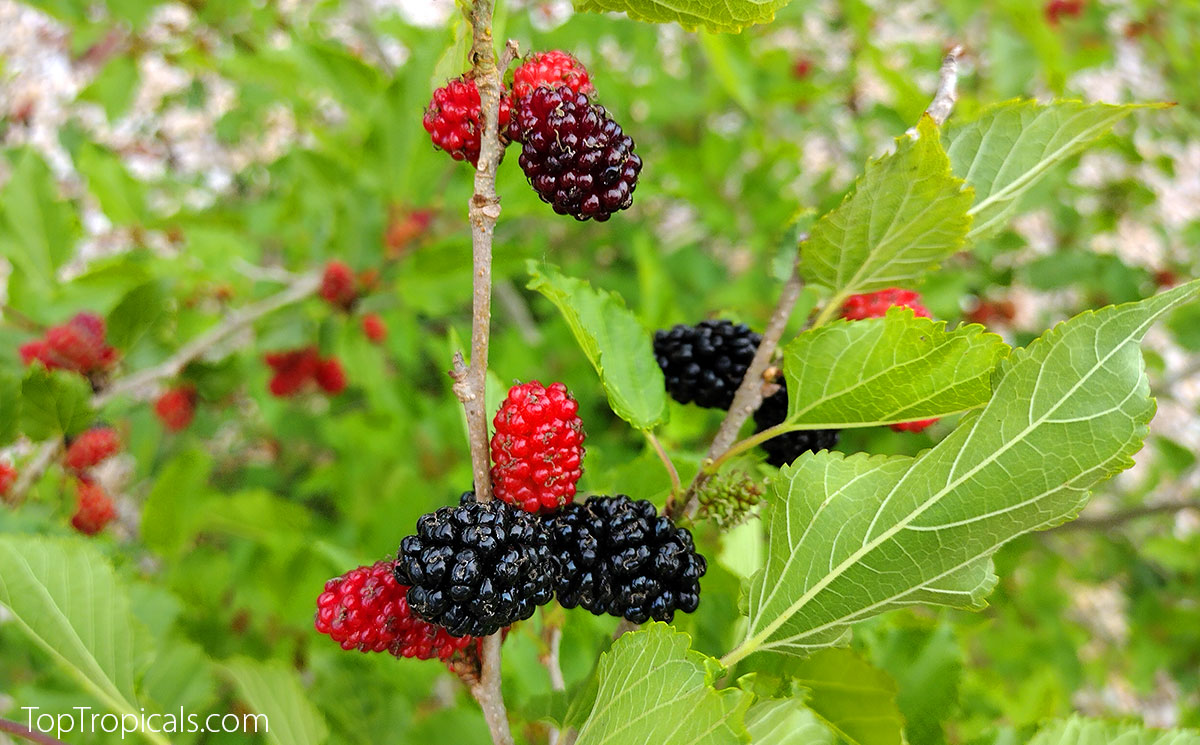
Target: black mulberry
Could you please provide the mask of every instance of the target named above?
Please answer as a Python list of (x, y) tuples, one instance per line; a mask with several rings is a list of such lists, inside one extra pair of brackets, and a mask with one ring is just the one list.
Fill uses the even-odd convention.
[(556, 567), (545, 528), (535, 516), (498, 500), (478, 504), (472, 492), (466, 492), (458, 507), (443, 507), (417, 520), (417, 533), (402, 539), (395, 569), (396, 581), (410, 586), (407, 595), (408, 606), (420, 618), (443, 627), (453, 636), (486, 636), (517, 621), (529, 618), (537, 607), (552, 600)]

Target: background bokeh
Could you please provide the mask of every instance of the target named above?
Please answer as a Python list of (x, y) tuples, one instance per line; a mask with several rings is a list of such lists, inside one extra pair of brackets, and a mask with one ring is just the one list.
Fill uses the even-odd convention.
[[(127, 447), (100, 475), (118, 501), (119, 524), (95, 539), (129, 585), (134, 613), (161, 650), (141, 663), (169, 702), (204, 711), (236, 710), (240, 694), (211, 664), (233, 658), (269, 661), (293, 673), (333, 743), (486, 742), (483, 717), (440, 665), (343, 652), (312, 629), (314, 601), (325, 579), (390, 554), (420, 514), (454, 500), (471, 482), (461, 411), (444, 370), (470, 332), (469, 169), (433, 149), (419, 119), (433, 87), (462, 71), (462, 24), (451, 2), (377, 0), (0, 2), (0, 300), (37, 323), (58, 323), (82, 308), (108, 314), (136, 288), (154, 287), (144, 331), (124, 352), (125, 370), (153, 365), (226, 312), (333, 258), (382, 272), (381, 288), (364, 300), (391, 328), (382, 350), (318, 300), (281, 312), (238, 339), (203, 371), (209, 401), (186, 433), (165, 436), (146, 403), (131, 400), (106, 413)], [(936, 318), (982, 322), (1018, 345), (1083, 309), (1135, 299), (1198, 274), (1200, 236), (1200, 1), (1088, 0), (1059, 13), (1031, 0), (793, 1), (773, 23), (722, 36), (581, 13), (560, 2), (501, 2), (496, 34), (529, 49), (566, 48), (588, 64), (601, 101), (634, 137), (645, 166), (632, 209), (601, 225), (555, 217), (527, 186), (512, 152), (500, 168), (491, 398), (518, 379), (564, 380), (580, 401), (589, 439), (583, 490), (663, 500), (668, 480), (644, 441), (610, 412), (594, 373), (550, 303), (524, 289), (527, 260), (544, 261), (622, 295), (649, 329), (711, 317), (733, 317), (761, 329), (794, 250), (798, 220), (836, 205), (861, 169), (918, 119), (934, 88), (941, 54), (955, 42), (966, 46), (959, 114), (1017, 96), (1175, 104), (1141, 111), (1035, 190), (1011, 228), (954, 259), (919, 288)], [(1041, 719), (1080, 712), (1165, 726), (1200, 725), (1200, 508), (1180, 509), (1200, 485), (1200, 310), (1193, 306), (1150, 334), (1146, 352), (1159, 412), (1137, 466), (1103, 488), (1079, 522), (1017, 540), (997, 556), (1000, 584), (983, 613), (918, 610), (890, 614), (860, 627), (854, 644), (897, 680), (910, 743), (1018, 743)], [(76, 687), (0, 613), (0, 715), (18, 719), (20, 705), (55, 706), (80, 699)], [(314, 342), (344, 361), (351, 387), (342, 397), (280, 401), (267, 395), (262, 352)], [(717, 559), (705, 582), (715, 600), (676, 625), (694, 634), (698, 650), (719, 654), (736, 635), (736, 588), (749, 540), (704, 536)], [(545, 644), (535, 622), (518, 627), (505, 643), (505, 693), (512, 710), (531, 721), (557, 704), (538, 658)], [(20, 508), (0, 506), (0, 531), (69, 536), (72, 499), (65, 475), (52, 469)], [(616, 622), (570, 611), (562, 650), (568, 684), (584, 681)], [(659, 434), (687, 474), (694, 470), (720, 414), (672, 404), (672, 422)], [(920, 436), (877, 429), (845, 433), (839, 450), (914, 454), (952, 427), (946, 420)], [(16, 348), (32, 334), (7, 320), (0, 327), (0, 370), (20, 374)], [(542, 743), (545, 728), (529, 724), (518, 736)], [(0, 456), (23, 458), (31, 446), (18, 442)], [(178, 742), (246, 742), (236, 735)]]

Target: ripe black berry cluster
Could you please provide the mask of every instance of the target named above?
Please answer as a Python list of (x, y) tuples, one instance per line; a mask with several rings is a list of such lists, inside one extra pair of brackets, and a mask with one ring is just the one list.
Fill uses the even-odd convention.
[[(764, 442), (760, 446), (767, 455), (767, 463), (779, 467), (789, 464), (805, 452), (831, 449), (837, 444), (839, 437), (839, 430), (833, 429), (799, 430), (778, 435)], [(766, 398), (753, 415), (757, 433), (782, 423), (787, 417), (788, 406), (786, 384), (780, 381), (782, 386), (779, 391)]]
[(650, 502), (619, 495), (614, 497), (591, 497), (583, 503), (570, 504), (548, 519), (550, 536), (559, 571), (556, 587), (559, 602), (566, 608), (581, 606), (595, 614), (611, 614), (639, 624), (651, 619), (670, 622), (676, 611), (693, 612), (699, 604), (699, 579), (706, 571), (706, 560), (697, 553), (691, 534), (687, 529), (676, 527), (668, 517), (660, 516)]
[(394, 571), (397, 582), (410, 586), (407, 595), (408, 606), (418, 617), (441, 626), (454, 636), (487, 636), (515, 622), (529, 618), (536, 608), (552, 600), (556, 565), (549, 548), (549, 537), (544, 525), (534, 515), (498, 500), (478, 503), (473, 492), (465, 492), (458, 507), (444, 507), (422, 516), (417, 523), (417, 534), (403, 538)]
[(668, 330), (660, 330), (655, 333), (653, 345), (658, 364), (664, 372), (667, 392), (677, 401), (684, 404), (693, 403), (701, 407), (723, 409), (729, 408), (761, 341), (761, 336), (742, 324), (735, 324), (727, 320), (705, 320), (694, 326), (679, 324)]

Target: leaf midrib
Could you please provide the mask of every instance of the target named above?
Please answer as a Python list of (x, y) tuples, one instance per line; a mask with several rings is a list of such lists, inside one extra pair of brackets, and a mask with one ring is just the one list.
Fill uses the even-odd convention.
[[(742, 646), (751, 645), (752, 650), (759, 646), (819, 593), (846, 571), (897, 533), (935, 504), (948, 493), (985, 468), (1043, 424), (1050, 415), (1060, 407), (1111, 358), (1126, 347), (1129, 342), (1147, 329), (1161, 313), (1154, 313), (1099, 360), (1050, 408), (1013, 438), (958, 478), (944, 486), (916, 509), (874, 539), (867, 541), (781, 613), (759, 633), (748, 637)], [(903, 477), (884, 499), (866, 531), (869, 537), (884, 507), (903, 479)]]

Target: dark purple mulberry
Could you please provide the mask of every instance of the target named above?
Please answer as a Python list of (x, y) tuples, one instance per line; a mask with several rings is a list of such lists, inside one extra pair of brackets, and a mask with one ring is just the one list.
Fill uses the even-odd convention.
[(641, 159), (634, 152), (634, 142), (608, 114), (604, 107), (592, 104), (587, 94), (563, 86), (558, 88), (540, 87), (521, 99), (509, 123), (509, 138), (524, 145), (519, 162), (535, 191), (560, 214), (570, 214), (578, 220), (606, 221), (613, 213), (629, 207), (642, 165)]

